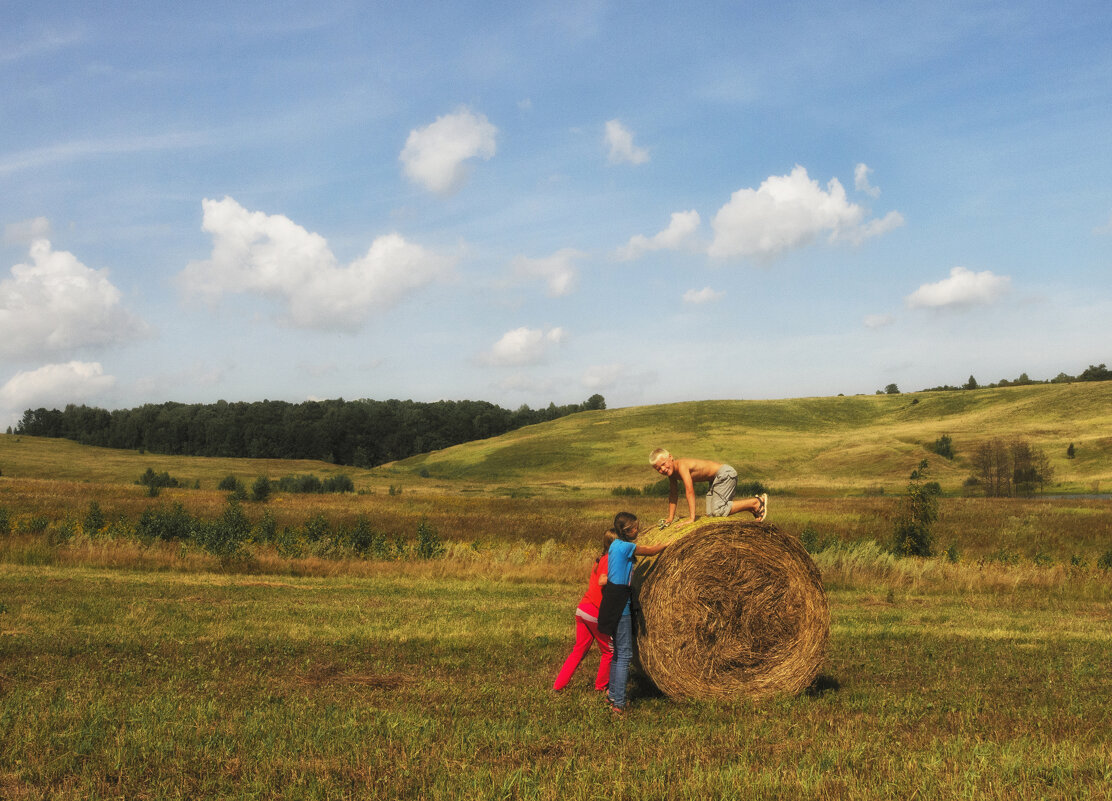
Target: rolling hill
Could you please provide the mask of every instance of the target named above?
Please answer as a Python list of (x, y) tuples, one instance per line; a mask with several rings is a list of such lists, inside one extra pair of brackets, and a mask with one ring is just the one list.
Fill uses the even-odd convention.
[[(131, 484), (148, 466), (208, 488), (230, 473), (239, 476), (348, 473), (358, 488), (403, 484), (409, 490), (472, 492), (523, 490), (538, 494), (607, 492), (620, 486), (644, 487), (659, 478), (646, 463), (649, 451), (660, 444), (676, 453), (729, 461), (745, 480), (758, 479), (780, 492), (850, 494), (873, 491), (899, 492), (921, 459), (930, 458), (930, 476), (949, 491), (957, 490), (972, 471), (970, 459), (977, 444), (991, 438), (1022, 438), (1045, 451), (1054, 470), (1055, 491), (1086, 492), (1112, 487), (1112, 382), (1082, 382), (960, 391), (751, 401), (700, 401), (582, 412), (485, 440), (476, 441), (365, 470), (317, 462), (168, 456), (88, 447), (64, 440), (0, 435), (0, 471), (4, 478), (39, 478)], [(944, 434), (953, 438), (953, 462), (932, 454), (927, 447)], [(1077, 458), (1067, 460), (1066, 449), (1073, 442)]]

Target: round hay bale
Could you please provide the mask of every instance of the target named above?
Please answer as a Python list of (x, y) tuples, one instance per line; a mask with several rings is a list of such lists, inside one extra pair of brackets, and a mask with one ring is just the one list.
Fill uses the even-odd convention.
[(643, 622), (638, 629), (637, 645), (641, 666), (662, 692), (674, 697), (732, 699), (802, 691), (813, 683), (823, 663), (829, 632), (829, 611), (819, 571), (800, 541), (769, 524), (726, 520), (703, 525), (674, 542), (636, 575)]

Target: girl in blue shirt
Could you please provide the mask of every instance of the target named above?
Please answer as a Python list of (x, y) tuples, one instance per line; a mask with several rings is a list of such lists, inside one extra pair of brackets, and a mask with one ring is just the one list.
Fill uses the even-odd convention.
[(626, 511), (615, 516), (612, 529), (616, 536), (608, 551), (607, 573), (599, 576), (599, 583), (603, 588), (603, 598), (599, 613), (599, 629), (607, 634), (612, 626), (613, 652), (607, 696), (614, 714), (623, 714), (626, 704), (626, 687), (630, 663), (633, 655), (633, 636), (630, 582), (635, 556), (655, 556), (665, 548), (666, 544), (651, 546), (636, 545), (636, 540), (640, 530), (637, 517)]

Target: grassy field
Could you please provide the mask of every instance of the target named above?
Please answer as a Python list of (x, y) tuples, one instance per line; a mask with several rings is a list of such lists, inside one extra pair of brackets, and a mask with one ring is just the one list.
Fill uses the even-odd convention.
[(464, 799), (713, 798), (948, 799), (1109, 798), (1112, 785), (1107, 669), (1112, 637), (1107, 583), (1068, 579), (1054, 590), (989, 588), (971, 566), (920, 579), (913, 591), (901, 580), (827, 566), (841, 578), (829, 589), (833, 618), (829, 661), (815, 692), (759, 704), (680, 703), (641, 690), (624, 720), (612, 720), (588, 683), (596, 656), (588, 659), (567, 691), (552, 694), (551, 681), (570, 645), (578, 584), (398, 574), (373, 577), (267, 578), (48, 567), (7, 567), (0, 576), (0, 796), (6, 799), (209, 798), (391, 798)]
[[(1108, 674), (1112, 634), (1112, 501), (1078, 496), (1007, 499), (961, 497), (969, 450), (980, 437), (1021, 436), (1046, 449), (1065, 493), (1089, 492), (1112, 479), (1112, 382), (965, 392), (761, 402), (712, 402), (587, 413), (365, 472), (321, 463), (187, 458), (89, 448), (59, 440), (0, 435), (0, 798), (418, 798), (422, 799), (753, 798), (1112, 798)], [(665, 498), (611, 495), (613, 487), (646, 485), (656, 478), (643, 460), (662, 430), (675, 451), (727, 458), (744, 474), (771, 485), (771, 521), (805, 540), (822, 572), (833, 615), (829, 659), (813, 692), (758, 704), (675, 702), (642, 683), (625, 720), (612, 720), (589, 685), (593, 656), (564, 693), (549, 690), (573, 637), (572, 614), (603, 530), (620, 508), (653, 522), (665, 513)], [(143, 538), (135, 524), (144, 514), (180, 509), (213, 520), (231, 508), (221, 478), (342, 473), (352, 477), (358, 493), (314, 495), (281, 494), (241, 508), (253, 528), (268, 518), (298, 542), (296, 553), (251, 538), (232, 561), (189, 541)], [(934, 530), (937, 558), (900, 560), (884, 550), (907, 475), (942, 432), (953, 437), (957, 460), (931, 457), (930, 469), (946, 490)], [(337, 533), (363, 519), (400, 545), (391, 558), (367, 559), (332, 539), (307, 536), (313, 519), (326, 519)], [(445, 541), (441, 558), (419, 560), (410, 544), (419, 526), (432, 526)], [(151, 496), (136, 481), (147, 468), (172, 474), (184, 486)], [(91, 531), (84, 522), (95, 503), (106, 524)]]

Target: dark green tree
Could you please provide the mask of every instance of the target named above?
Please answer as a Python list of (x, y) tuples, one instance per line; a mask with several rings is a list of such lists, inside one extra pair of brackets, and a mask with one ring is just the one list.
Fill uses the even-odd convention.
[(939, 505), (937, 483), (933, 482), (927, 483), (923, 481), (928, 465), (927, 460), (922, 460), (917, 469), (911, 473), (906, 493), (903, 497), (895, 519), (892, 549), (893, 553), (903, 556), (920, 556), (924, 557), (933, 555), (933, 537), (931, 529), (938, 517)]

